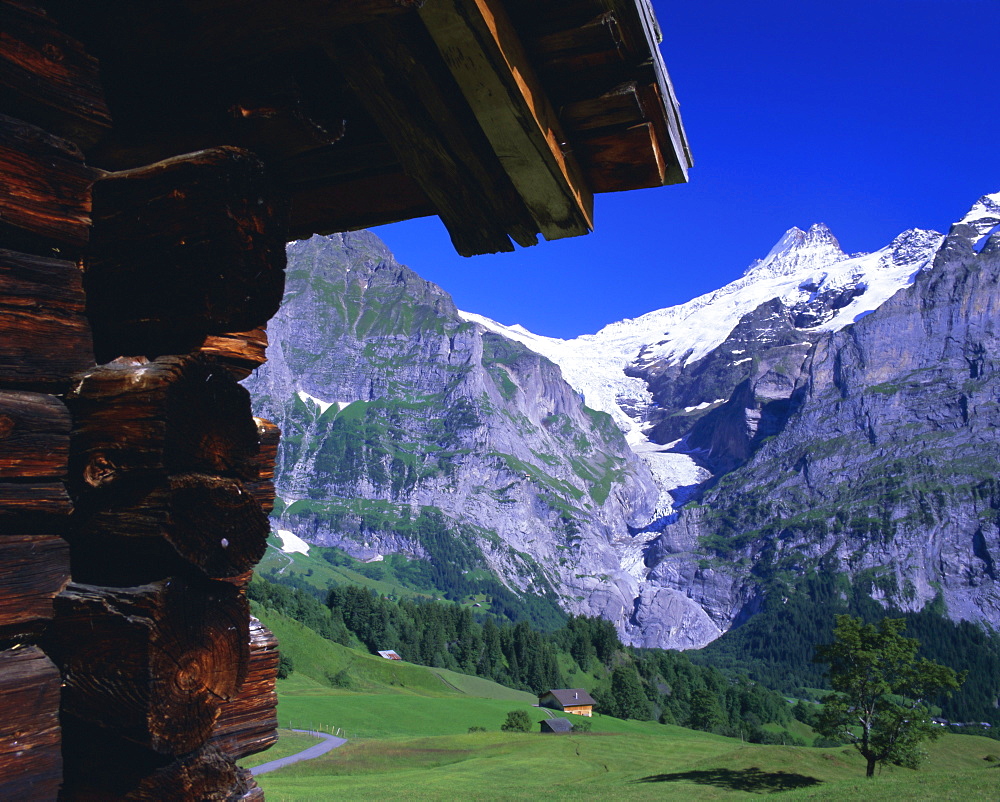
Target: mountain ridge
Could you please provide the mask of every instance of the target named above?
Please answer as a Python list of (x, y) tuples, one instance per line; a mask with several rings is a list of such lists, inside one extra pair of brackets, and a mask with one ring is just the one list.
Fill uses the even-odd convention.
[[(947, 235), (912, 228), (873, 254), (844, 254), (826, 225), (790, 229), (770, 252), (727, 286), (688, 302), (617, 323), (570, 341), (542, 337), (456, 309), (447, 294), (397, 263), (374, 235), (362, 232), (292, 244), (287, 301), (271, 329), (270, 363), (250, 383), (259, 411), (287, 431), (279, 473), (278, 521), (283, 529), (367, 559), (392, 551), (435, 561), (444, 535), (472, 547), (459, 561), (464, 572), (488, 569), (517, 592), (549, 594), (564, 610), (608, 617), (632, 644), (688, 649), (706, 644), (758, 610), (780, 575), (796, 576), (822, 566), (864, 583), (884, 605), (912, 610), (938, 599), (953, 617), (1000, 623), (995, 587), (1000, 535), (990, 518), (995, 493), (981, 485), (989, 464), (1000, 469), (996, 444), (973, 419), (989, 422), (995, 350), (986, 309), (997, 260), (1000, 193), (984, 196)], [(905, 372), (934, 370), (919, 359), (921, 350), (939, 355), (938, 379), (922, 386)], [(446, 533), (415, 535), (426, 508), (439, 511)], [(934, 462), (951, 466), (954, 488), (927, 485)], [(853, 555), (867, 539), (878, 541), (882, 568)], [(976, 465), (942, 458), (926, 441), (975, 457)], [(969, 357), (956, 358), (941, 334), (963, 341)], [(957, 576), (932, 555), (944, 553), (965, 573)], [(920, 551), (920, 533), (934, 531), (935, 549)], [(961, 273), (973, 277), (960, 286), (950, 280)], [(941, 516), (920, 512), (935, 503)], [(881, 352), (895, 356), (879, 369)], [(428, 425), (427, 415), (452, 423)]]

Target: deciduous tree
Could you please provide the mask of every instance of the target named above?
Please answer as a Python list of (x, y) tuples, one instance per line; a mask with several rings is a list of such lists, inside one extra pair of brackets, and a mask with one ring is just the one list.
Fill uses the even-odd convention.
[(901, 635), (906, 623), (901, 619), (883, 619), (876, 624), (863, 624), (861, 619), (838, 614), (833, 643), (817, 647), (816, 661), (830, 664), (829, 677), (834, 693), (826, 697), (815, 729), (823, 735), (853, 744), (867, 762), (867, 777), (873, 777), (876, 763), (890, 763), (915, 768), (922, 756), (919, 746), (923, 740), (936, 738), (941, 732), (931, 721), (929, 699), (958, 688), (965, 677), (949, 668), (916, 656), (919, 641)]

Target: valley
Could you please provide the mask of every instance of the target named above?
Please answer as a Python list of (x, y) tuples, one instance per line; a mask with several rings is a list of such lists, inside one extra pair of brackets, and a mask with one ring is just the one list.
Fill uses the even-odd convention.
[(995, 567), (1000, 551), (993, 480), (1000, 458), (994, 431), (996, 344), (991, 289), (1000, 269), (994, 229), (1000, 217), (998, 195), (987, 195), (947, 235), (912, 229), (875, 254), (844, 254), (826, 226), (791, 230), (740, 278), (714, 293), (568, 341), (545, 338), (456, 309), (447, 293), (400, 265), (376, 237), (366, 232), (315, 238), (289, 246), (289, 282), (282, 310), (270, 326), (269, 362), (247, 381), (257, 412), (282, 427), (274, 526), (318, 545), (336, 546), (361, 562), (396, 558), (429, 564), (437, 591), (541, 599), (555, 610), (604, 616), (634, 645), (700, 648), (756, 614), (776, 587), (820, 569), (872, 584), (872, 596), (886, 608), (917, 612), (938, 598), (950, 619), (1000, 623)]

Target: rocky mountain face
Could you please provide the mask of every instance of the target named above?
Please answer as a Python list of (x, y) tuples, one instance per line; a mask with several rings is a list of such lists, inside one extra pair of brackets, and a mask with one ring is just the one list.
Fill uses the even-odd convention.
[(825, 225), (791, 230), (740, 278), (716, 292), (565, 342), (456, 310), (446, 293), (399, 265), (371, 233), (339, 235), (290, 245), (287, 299), (269, 329), (269, 362), (248, 382), (259, 413), (282, 426), (277, 524), (315, 543), (339, 546), (364, 560), (395, 552), (433, 561), (458, 559), (464, 573), (487, 569), (514, 590), (550, 594), (565, 610), (605, 616), (635, 645), (688, 649), (704, 645), (759, 611), (764, 601), (817, 570), (842, 575), (887, 606), (914, 611), (932, 603), (953, 618), (1000, 624), (1000, 490), (998, 290), (1000, 279), (1000, 197), (986, 195), (948, 235), (912, 229), (872, 254), (845, 254)]
[(609, 415), (586, 407), (552, 361), (460, 317), (449, 295), (398, 263), (375, 235), (362, 231), (290, 244), (286, 295), (280, 312), (269, 324), (268, 362), (246, 383), (254, 398), (255, 413), (275, 421), (283, 431), (277, 473), (276, 525), (316, 544), (340, 547), (356, 558), (374, 560), (391, 553), (452, 564), (465, 576), (487, 569), (515, 591), (551, 595), (564, 609), (608, 617), (623, 626), (638, 590), (635, 577), (624, 568), (614, 545), (650, 520), (658, 493), (647, 466), (635, 456)]
[[(900, 610), (918, 610), (939, 598), (951, 618), (1000, 624), (1000, 502), (998, 425), (1000, 421), (1000, 298), (1000, 234), (986, 235), (1000, 220), (1000, 213), (987, 225), (956, 224), (937, 252), (932, 266), (872, 313), (839, 331), (825, 334), (791, 360), (799, 370), (781, 372), (787, 391), (760, 393), (761, 380), (772, 392), (774, 370), (763, 363), (720, 409), (714, 428), (707, 415), (690, 434), (724, 439), (727, 423), (739, 443), (751, 442), (740, 464), (666, 526), (648, 551), (649, 583), (684, 593), (723, 631), (753, 612), (762, 595), (782, 582), (815, 570), (843, 572), (864, 585), (873, 597)], [(750, 437), (752, 409), (767, 409), (774, 394), (791, 398), (791, 414), (777, 415), (764, 438)], [(637, 610), (636, 625), (649, 638), (640, 622), (663, 618), (654, 595)]]
[(765, 595), (815, 569), (845, 574), (885, 604), (911, 611), (937, 599), (952, 618), (1000, 623), (995, 568), (998, 552), (994, 479), (1000, 459), (1000, 444), (992, 431), (996, 395), (990, 366), (995, 358), (993, 298), (998, 271), (996, 226), (1000, 223), (1000, 194), (982, 198), (946, 238), (932, 231), (910, 230), (876, 253), (846, 255), (826, 226), (790, 230), (768, 255), (730, 285), (684, 304), (618, 323), (572, 341), (554, 340), (470, 316), (552, 358), (591, 405), (611, 412), (657, 480), (662, 493), (655, 520), (633, 535), (633, 549), (642, 552), (639, 591), (624, 634), (638, 645), (680, 648), (703, 646), (759, 610)]

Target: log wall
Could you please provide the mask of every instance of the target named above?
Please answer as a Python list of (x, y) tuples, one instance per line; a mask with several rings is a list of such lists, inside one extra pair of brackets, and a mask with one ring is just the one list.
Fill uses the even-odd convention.
[(235, 759), (268, 748), (276, 739), (276, 641), (249, 613), (244, 588), (266, 545), (278, 429), (251, 416), (248, 393), (236, 383), (264, 361), (265, 325), (282, 297), (288, 203), (273, 187), (261, 159), (247, 150), (224, 146), (113, 174), (91, 168), (85, 155), (112, 129), (97, 62), (46, 10), (44, 1), (0, 0), (0, 415), (0, 800), (209, 800), (262, 799), (262, 792)]

